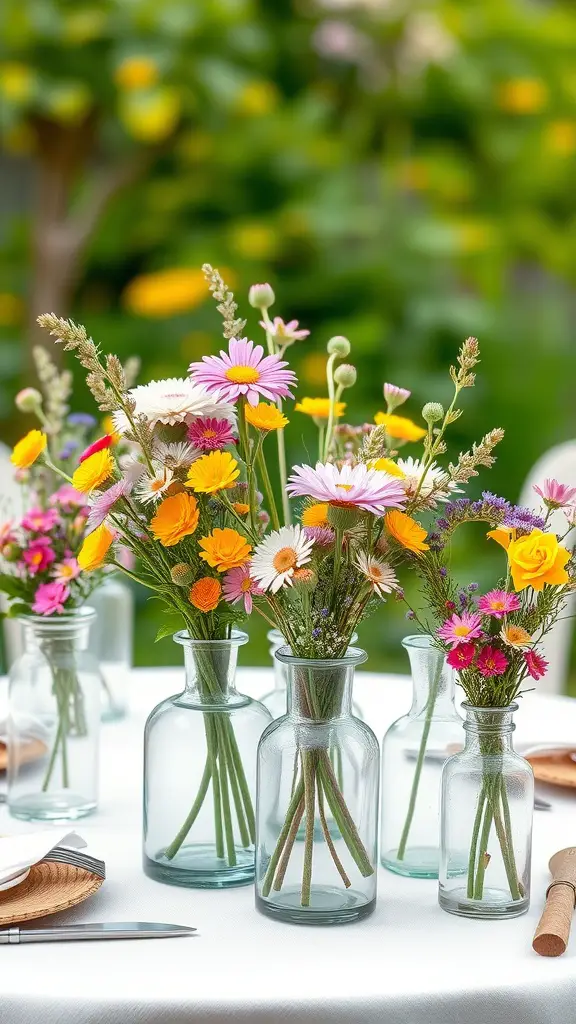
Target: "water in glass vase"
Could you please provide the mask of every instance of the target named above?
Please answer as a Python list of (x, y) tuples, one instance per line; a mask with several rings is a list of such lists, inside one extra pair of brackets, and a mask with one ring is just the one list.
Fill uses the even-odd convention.
[(258, 773), (256, 875), (256, 907), (271, 918), (295, 923), (332, 925), (354, 922), (372, 913), (376, 899), (376, 859), (379, 764), (378, 742), (369, 727), (351, 714), (351, 694), (355, 666), (366, 660), (365, 652), (351, 647), (342, 659), (314, 660), (295, 658), (286, 646), (275, 654), (288, 670), (288, 712), (266, 729), (258, 748)]
[[(464, 750), (448, 760), (443, 768), (441, 808), (441, 860), (439, 880), (439, 904), (445, 911), (462, 916), (492, 919), (516, 917), (528, 911), (530, 899), (531, 847), (534, 792), (534, 780), (531, 766), (512, 749), (513, 715), (519, 705), (513, 704), (504, 708), (476, 708), (464, 703), (466, 742)], [(460, 866), (464, 858), (467, 868), (463, 877)]]
[[(274, 676), (274, 687), (261, 698), (261, 702), (270, 712), (273, 719), (279, 718), (287, 713), (287, 688), (288, 672), (286, 666), (275, 658), (276, 651), (286, 645), (286, 641), (279, 629), (273, 629), (267, 632), (267, 638), (269, 642), (269, 651), (273, 666)], [(357, 702), (353, 700), (352, 705), (352, 713), (359, 718), (363, 717), (362, 712)], [(349, 641), (352, 646), (357, 642), (358, 636), (355, 632)]]
[(447, 665), (444, 653), (434, 646), (431, 636), (415, 635), (404, 638), (402, 643), (409, 656), (413, 688), (413, 700), (409, 713), (393, 723), (384, 736), (382, 747), (381, 826), (381, 864), (395, 873), (418, 878), (437, 878), (439, 869), (440, 831), (440, 781), (443, 762), (463, 744), (462, 720), (455, 708), (454, 670)]
[(91, 608), (82, 608), (72, 615), (22, 618), (24, 652), (11, 667), (9, 679), (8, 748), (8, 807), (13, 816), (23, 820), (58, 821), (74, 820), (92, 813), (97, 805), (101, 677), (96, 660), (88, 649), (89, 629), (96, 615)]
[(245, 633), (234, 631), (229, 639), (201, 641), (189, 638), (186, 632), (177, 633), (173, 639), (185, 649), (186, 686), (182, 693), (164, 701), (154, 709), (148, 719), (145, 730), (143, 863), (146, 874), (168, 884), (205, 888), (220, 888), (251, 883), (254, 877), (256, 749), (263, 730), (270, 721), (270, 715), (262, 705), (235, 690), (235, 678), (238, 648), (249, 640)]

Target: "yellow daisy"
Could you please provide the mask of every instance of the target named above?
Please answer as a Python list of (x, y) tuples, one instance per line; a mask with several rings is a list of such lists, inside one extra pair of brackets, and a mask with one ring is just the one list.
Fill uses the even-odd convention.
[(200, 458), (190, 466), (186, 486), (198, 492), (213, 493), (219, 490), (232, 487), (240, 472), (237, 462), (229, 452), (215, 451)]

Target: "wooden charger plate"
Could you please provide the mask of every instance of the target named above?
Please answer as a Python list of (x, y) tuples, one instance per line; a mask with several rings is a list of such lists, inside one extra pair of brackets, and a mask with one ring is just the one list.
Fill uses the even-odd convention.
[(81, 868), (65, 864), (44, 861), (31, 867), (28, 878), (19, 885), (0, 893), (0, 927), (11, 925), (58, 913), (78, 904), (97, 892), (102, 884), (103, 879)]
[[(21, 745), (19, 760), (20, 765), (30, 763), (44, 756), (46, 752), (46, 744), (39, 740), (35, 739)], [(7, 771), (8, 761), (8, 752), (6, 743), (0, 741), (0, 771)]]
[(540, 782), (563, 787), (576, 788), (576, 762), (571, 758), (572, 750), (560, 750), (556, 752), (551, 751), (526, 756), (533, 769), (535, 779)]

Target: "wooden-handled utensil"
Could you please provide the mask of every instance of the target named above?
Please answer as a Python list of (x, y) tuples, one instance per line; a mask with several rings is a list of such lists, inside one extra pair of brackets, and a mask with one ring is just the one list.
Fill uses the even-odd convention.
[(549, 866), (552, 876), (552, 881), (547, 890), (545, 907), (533, 939), (533, 949), (542, 956), (559, 956), (565, 952), (568, 942), (573, 914), (576, 904), (576, 846), (560, 850), (550, 859)]

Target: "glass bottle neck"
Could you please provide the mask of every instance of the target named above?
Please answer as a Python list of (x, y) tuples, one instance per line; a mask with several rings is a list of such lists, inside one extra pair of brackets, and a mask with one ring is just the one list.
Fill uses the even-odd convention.
[(235, 703), (245, 700), (236, 690), (236, 675), (238, 647), (247, 640), (246, 635), (237, 631), (230, 640), (198, 641), (191, 639), (184, 633), (176, 634), (175, 639), (184, 649), (185, 675), (185, 691), (187, 699), (194, 703), (217, 705)]
[(22, 617), (24, 645), (26, 653), (32, 653), (37, 650), (49, 648), (53, 651), (82, 651), (88, 648), (90, 628), (95, 619), (95, 614), (90, 615), (50, 618)]
[(504, 708), (476, 708), (464, 703), (466, 714), (464, 725), (466, 739), (465, 748), (467, 752), (494, 753), (500, 754), (513, 750), (513, 733), (516, 727), (512, 718), (518, 705), (514, 704)]
[(410, 715), (414, 717), (426, 711), (429, 707), (432, 699), (436, 715), (440, 715), (444, 712), (450, 715), (455, 715), (455, 672), (446, 662), (444, 653), (432, 644), (431, 638), (423, 636), (407, 637), (402, 643), (409, 656), (413, 689), (413, 694)]
[(350, 716), (352, 712), (352, 692), (355, 669), (356, 665), (363, 662), (366, 657), (365, 652), (350, 648), (346, 657), (340, 660), (320, 661), (286, 657), (283, 653), (289, 648), (283, 648), (280, 654), (280, 659), (287, 669), (288, 715), (301, 721), (321, 722)]

